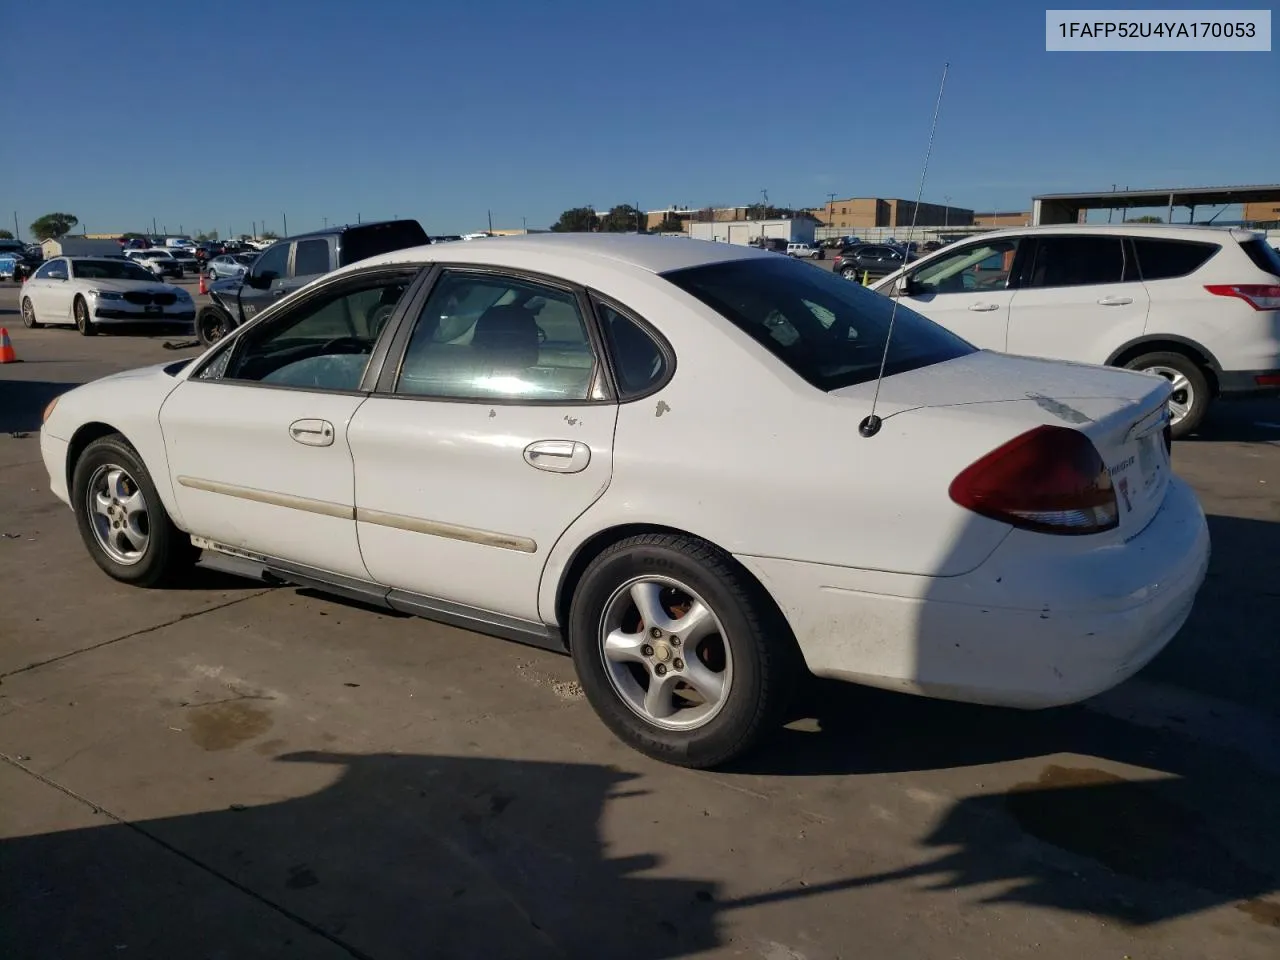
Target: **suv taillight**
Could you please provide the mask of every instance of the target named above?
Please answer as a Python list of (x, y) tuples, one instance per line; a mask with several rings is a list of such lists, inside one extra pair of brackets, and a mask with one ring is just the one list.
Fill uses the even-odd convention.
[(1280, 285), (1250, 284), (1233, 284), (1229, 285), (1206, 285), (1205, 289), (1212, 294), (1220, 296), (1235, 297), (1243, 300), (1256, 310), (1275, 310), (1280, 309)]
[(1083, 434), (1073, 429), (1044, 425), (1016, 437), (972, 464), (955, 478), (948, 492), (953, 502), (979, 514), (1021, 528), (1052, 534), (1076, 535), (1098, 533), (1118, 527), (1118, 504), (1108, 471), (1093, 443)]

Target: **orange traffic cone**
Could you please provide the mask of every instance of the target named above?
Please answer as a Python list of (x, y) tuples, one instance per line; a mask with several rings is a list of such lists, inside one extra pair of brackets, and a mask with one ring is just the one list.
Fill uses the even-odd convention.
[(19, 362), (11, 342), (7, 328), (0, 327), (0, 364), (14, 363)]
[(207, 294), (208, 290), (205, 272), (202, 270), (199, 274), (199, 283), (198, 292), (201, 296)]

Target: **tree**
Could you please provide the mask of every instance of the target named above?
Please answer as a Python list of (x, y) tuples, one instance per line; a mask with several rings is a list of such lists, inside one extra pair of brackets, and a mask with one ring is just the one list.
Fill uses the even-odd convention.
[(611, 208), (604, 218), (601, 224), (601, 230), (608, 232), (644, 232), (644, 217), (643, 213), (630, 204), (621, 204)]
[(754, 204), (747, 207), (747, 219), (755, 220), (768, 219), (792, 219), (799, 215), (794, 209), (786, 207), (766, 206), (762, 204)]
[(73, 215), (65, 213), (50, 213), (39, 218), (30, 225), (30, 230), (37, 240), (58, 239), (65, 235), (79, 223), (78, 218)]
[(0, 239), (10, 240), (14, 239), (12, 232), (4, 229), (0, 229)]
[(260, 236), (260, 239), (267, 240), (274, 240), (278, 239), (278, 234), (273, 231), (263, 231)]
[(208, 232), (201, 232), (196, 235), (195, 239), (197, 242), (218, 241), (218, 232), (216, 229)]
[(666, 213), (659, 224), (654, 228), (655, 232), (664, 233), (684, 232), (685, 228), (684, 221), (673, 213)]
[(1163, 223), (1164, 221), (1162, 217), (1153, 215), (1146, 215), (1130, 219), (1128, 222), (1139, 223)]
[(589, 207), (578, 207), (564, 211), (557, 222), (549, 228), (554, 232), (589, 232), (596, 228), (596, 217), (594, 211)]

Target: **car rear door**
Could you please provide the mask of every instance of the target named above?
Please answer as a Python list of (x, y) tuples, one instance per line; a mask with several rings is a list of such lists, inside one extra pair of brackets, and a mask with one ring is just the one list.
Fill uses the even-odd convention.
[(1011, 303), (1007, 347), (1009, 353), (1099, 364), (1105, 363), (1116, 349), (1144, 332), (1150, 301), (1127, 240), (1119, 233), (1091, 234), (1037, 235), (1026, 261), (1027, 265)]
[(611, 478), (617, 405), (611, 401), (591, 310), (583, 292), (561, 281), (503, 271), (461, 267), (445, 269), (405, 315), (375, 394), (357, 410), (348, 431), (355, 465), (356, 525), (361, 552), (373, 578), (394, 589), (388, 599), (405, 610), (440, 614), (440, 603), (537, 627), (538, 587), (549, 552), (569, 525), (603, 494)]

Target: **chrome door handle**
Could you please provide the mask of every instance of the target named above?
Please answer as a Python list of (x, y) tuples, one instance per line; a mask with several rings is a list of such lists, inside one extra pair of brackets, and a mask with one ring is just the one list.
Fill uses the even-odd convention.
[(1097, 300), (1097, 304), (1110, 306), (1113, 305), (1127, 305), (1133, 302), (1132, 297), (1114, 296), (1108, 296)]
[(586, 468), (590, 461), (591, 452), (587, 445), (578, 441), (554, 440), (545, 440), (529, 444), (523, 451), (524, 461), (534, 468), (550, 472), (571, 473), (579, 472)]
[(289, 427), (289, 433), (292, 439), (302, 444), (314, 446), (328, 446), (334, 443), (334, 427), (330, 422), (318, 419), (304, 419), (293, 422)]
[(989, 304), (981, 303), (979, 304), (973, 304), (968, 307), (968, 310), (975, 312), (987, 312), (994, 311), (999, 309), (999, 305), (995, 304)]

